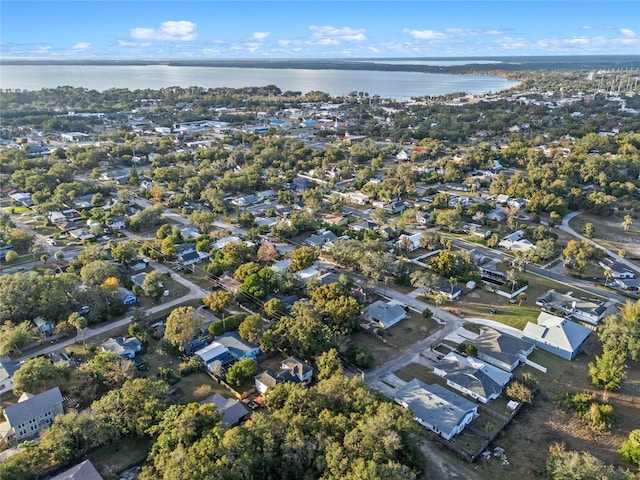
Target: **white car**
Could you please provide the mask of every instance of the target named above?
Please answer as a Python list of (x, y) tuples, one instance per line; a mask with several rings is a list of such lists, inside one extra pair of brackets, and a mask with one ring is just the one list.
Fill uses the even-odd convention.
[(50, 246), (57, 246), (57, 242), (56, 241), (52, 239), (48, 239), (47, 242)]

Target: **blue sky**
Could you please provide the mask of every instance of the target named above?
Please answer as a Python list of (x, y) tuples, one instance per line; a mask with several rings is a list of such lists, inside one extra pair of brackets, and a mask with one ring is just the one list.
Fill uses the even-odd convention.
[(496, 1), (355, 1), (309, 0), (289, 1), (265, 0), (257, 2), (243, 1), (57, 1), (1, 0), (0, 5), (0, 57), (7, 58), (283, 58), (430, 57), (541, 55), (640, 54), (640, 2), (634, 0), (624, 1)]

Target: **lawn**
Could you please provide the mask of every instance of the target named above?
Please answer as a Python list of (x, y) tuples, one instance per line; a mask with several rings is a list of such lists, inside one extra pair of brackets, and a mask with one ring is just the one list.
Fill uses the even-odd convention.
[(593, 223), (594, 229), (593, 240), (612, 251), (616, 254), (621, 249), (627, 250), (627, 259), (636, 259), (640, 258), (640, 232), (637, 221), (626, 232), (621, 226), (623, 218), (618, 216), (602, 217), (582, 213), (572, 219), (569, 223), (571, 227), (578, 233), (582, 233), (585, 223)]
[(425, 318), (419, 313), (409, 310), (405, 319), (399, 323), (385, 331), (385, 338), (401, 349), (405, 348), (419, 340), (427, 337), (440, 328), (439, 324), (434, 320)]
[(116, 474), (126, 468), (142, 461), (147, 457), (150, 447), (150, 441), (146, 439), (137, 437), (123, 437), (118, 442), (104, 446), (90, 453), (88, 456), (92, 463), (105, 480), (116, 479), (118, 478)]
[[(497, 321), (515, 328), (523, 329), (528, 321), (535, 322), (540, 312), (540, 307), (535, 304), (537, 298), (544, 294), (548, 289), (556, 289), (563, 292), (566, 287), (550, 279), (537, 276), (524, 272), (518, 272), (518, 277), (529, 282), (529, 286), (525, 293), (526, 297), (521, 303), (510, 303), (509, 299), (483, 289), (479, 288), (465, 294), (454, 301), (444, 303), (441, 308), (448, 310), (459, 310), (461, 315), (467, 318), (483, 318)], [(490, 313), (491, 308), (498, 311), (494, 314)]]

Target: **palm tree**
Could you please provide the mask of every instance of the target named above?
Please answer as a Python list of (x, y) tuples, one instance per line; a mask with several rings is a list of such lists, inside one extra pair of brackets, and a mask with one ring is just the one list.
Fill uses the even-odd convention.
[(453, 276), (449, 278), (450, 288), (450, 298), (453, 299), (453, 296), (454, 288), (456, 285), (458, 281), (458, 278)]
[(511, 290), (512, 294), (514, 292), (517, 280), (517, 276), (515, 270), (511, 269), (506, 272), (506, 279), (511, 285)]
[(610, 280), (613, 276), (612, 268), (606, 267), (604, 269), (605, 282), (605, 286), (607, 286)]
[(521, 292), (517, 297), (519, 304), (520, 307), (522, 303), (526, 298), (527, 297), (525, 292)]
[(446, 299), (446, 297), (441, 293), (436, 293), (438, 294), (434, 295), (434, 301), (436, 305), (438, 307), (442, 305)]

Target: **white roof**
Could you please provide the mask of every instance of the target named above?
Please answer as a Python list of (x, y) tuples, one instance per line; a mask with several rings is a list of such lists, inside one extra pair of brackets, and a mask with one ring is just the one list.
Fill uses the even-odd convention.
[(209, 345), (195, 352), (195, 354), (201, 358), (205, 364), (214, 359), (222, 355), (226, 355), (228, 353), (228, 349), (224, 346), (216, 342), (214, 342)]

